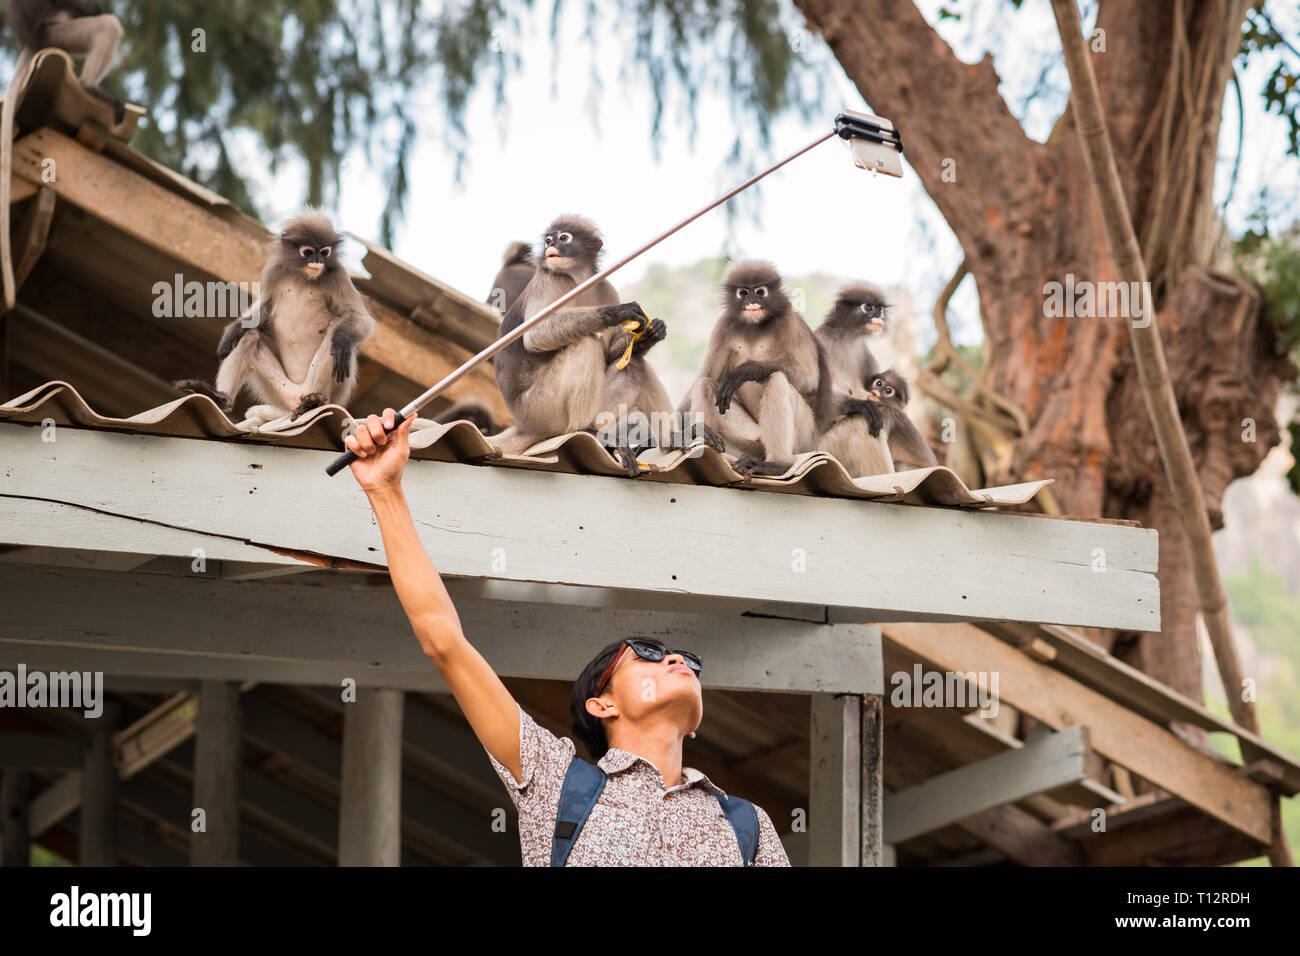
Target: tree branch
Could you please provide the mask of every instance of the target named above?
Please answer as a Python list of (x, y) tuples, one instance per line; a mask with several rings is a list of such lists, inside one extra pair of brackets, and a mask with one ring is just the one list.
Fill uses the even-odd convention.
[(1005, 243), (1007, 230), (1016, 226), (999, 218), (1007, 211), (1035, 209), (1036, 203), (1018, 203), (1044, 188), (1037, 161), (1044, 153), (1042, 146), (1029, 139), (998, 92), (999, 79), (988, 54), (978, 64), (963, 64), (912, 3), (899, 0), (794, 0), (811, 25), (818, 29), (872, 109), (894, 121), (902, 134), (907, 158), (970, 256), (987, 255)]

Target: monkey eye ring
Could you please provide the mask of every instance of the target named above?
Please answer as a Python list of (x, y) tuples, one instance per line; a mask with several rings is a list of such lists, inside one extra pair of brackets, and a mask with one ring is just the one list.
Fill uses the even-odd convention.
[[(844, 110), (835, 117), (834, 127), (797, 151), (752, 176), (606, 268), (580, 283), (507, 333), (498, 338), (409, 403), (396, 414), (392, 426), (385, 429), (391, 432), (479, 365), (524, 336), (530, 330), (591, 288), (606, 280), (620, 269), (704, 215), (829, 139), (839, 137), (847, 142), (856, 166), (896, 177), (902, 177), (901, 157), (903, 146), (900, 134), (889, 120), (866, 113)], [(332, 461), (326, 468), (327, 475), (334, 476), (357, 459), (355, 453), (348, 451)]]

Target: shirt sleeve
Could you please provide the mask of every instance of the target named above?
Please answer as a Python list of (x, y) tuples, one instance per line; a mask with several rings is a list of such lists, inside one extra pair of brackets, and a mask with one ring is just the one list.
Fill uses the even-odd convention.
[(541, 726), (519, 706), (520, 734), (521, 779), (516, 781), (512, 773), (486, 750), (494, 770), (505, 786), (516, 806), (520, 806), (522, 800), (532, 801), (554, 791), (558, 801), (558, 793), (575, 751), (575, 746), (569, 738), (559, 738)]
[(752, 866), (779, 867), (789, 867), (790, 865), (786, 852), (774, 825), (766, 812), (756, 805), (756, 809), (759, 822), (759, 843), (757, 852)]

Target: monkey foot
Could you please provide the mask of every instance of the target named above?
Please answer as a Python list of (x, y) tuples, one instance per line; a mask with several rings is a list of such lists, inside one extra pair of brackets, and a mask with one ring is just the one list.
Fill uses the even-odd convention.
[(781, 476), (789, 469), (788, 463), (756, 459), (749, 456), (741, 456), (732, 466), (737, 473), (747, 476)]
[(470, 421), (480, 432), (484, 436), (494, 433), (497, 429), (489, 414), (485, 411), (469, 411), (462, 416), (462, 420)]
[(91, 95), (105, 102), (112, 107), (114, 114), (114, 125), (120, 125), (125, 119), (125, 103), (117, 97), (97, 87), (83, 83), (83, 88)]
[(618, 457), (624, 466), (629, 478), (637, 478), (640, 474), (640, 468), (637, 461), (637, 452), (630, 447), (624, 446), (620, 446), (615, 449)]
[(295, 421), (304, 413), (328, 403), (328, 396), (322, 392), (314, 392), (303, 396), (299, 405), (290, 415), (290, 420)]
[(173, 386), (179, 390), (187, 393), (204, 395), (212, 400), (225, 412), (230, 412), (234, 406), (231, 398), (208, 383), (198, 379), (188, 379), (173, 382)]
[(697, 424), (688, 427), (683, 431), (674, 431), (665, 447), (668, 450), (674, 450), (687, 451), (702, 439), (705, 445), (720, 453), (726, 451), (725, 441), (715, 430), (706, 425)]
[(725, 452), (726, 448), (724, 440), (719, 433), (707, 425), (701, 424), (696, 427), (692, 438), (703, 438), (707, 446), (720, 453)]

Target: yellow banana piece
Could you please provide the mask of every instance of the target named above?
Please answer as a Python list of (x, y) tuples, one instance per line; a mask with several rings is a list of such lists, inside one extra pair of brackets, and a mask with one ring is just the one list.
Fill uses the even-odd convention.
[(622, 328), (630, 333), (630, 340), (624, 353), (616, 364), (616, 370), (623, 370), (630, 361), (633, 348), (636, 342), (642, 338), (650, 327), (650, 321), (647, 316), (644, 322), (636, 320), (627, 320), (621, 323)]

